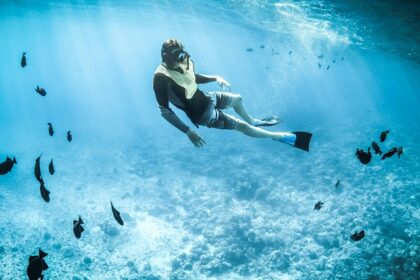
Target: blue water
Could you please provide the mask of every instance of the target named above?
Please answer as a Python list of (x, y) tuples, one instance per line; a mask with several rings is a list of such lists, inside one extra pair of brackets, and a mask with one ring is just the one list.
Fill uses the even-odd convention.
[[(39, 248), (48, 253), (46, 279), (420, 279), (420, 153), (417, 142), (420, 137), (420, 6), (417, 1), (220, 1), (104, 1), (1, 1), (0, 9), (0, 161), (15, 155), (18, 163), (9, 174), (0, 176), (0, 279), (25, 279), (29, 256), (37, 254)], [(153, 73), (160, 61), (161, 43), (172, 36), (181, 40), (193, 59), (198, 73), (222, 76), (232, 84), (232, 92), (241, 94), (248, 110), (254, 117), (281, 116), (285, 121), (270, 131), (310, 131), (314, 134), (309, 153), (267, 139), (252, 139), (237, 132), (203, 128), (197, 130), (207, 143), (202, 149), (195, 148), (185, 136), (160, 117), (152, 87)], [(368, 165), (362, 165), (354, 155), (356, 148), (367, 148), (386, 128), (391, 131), (382, 147), (385, 151), (395, 146), (404, 146), (404, 155), (382, 161), (376, 154)], [(35, 160), (42, 152), (41, 167), (51, 198), (49, 204), (42, 200), (33, 172)], [(85, 231), (79, 241), (73, 235), (72, 222), (79, 214), (84, 220)], [(110, 199), (121, 213), (126, 225), (119, 226), (112, 217)], [(366, 237), (357, 243), (349, 237), (356, 231), (365, 230)], [(57, 173), (49, 176), (47, 164), (53, 157)], [(46, 89), (48, 96), (42, 97), (33, 91), (37, 84)], [(20, 60), (23, 51), (27, 52), (28, 65), (21, 69)], [(215, 82), (199, 87), (205, 90), (220, 90)], [(56, 135), (49, 137), (47, 122), (53, 123)], [(320, 212), (312, 210), (317, 201), (325, 202)], [(72, 130), (73, 142), (66, 142), (67, 130)], [(183, 120), (190, 125), (184, 114), (174, 109)]]

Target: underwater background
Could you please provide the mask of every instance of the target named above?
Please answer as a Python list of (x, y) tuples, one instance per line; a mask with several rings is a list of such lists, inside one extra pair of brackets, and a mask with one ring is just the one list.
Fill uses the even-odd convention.
[[(420, 6), (419, 1), (333, 1), (254, 1), (250, 0), (190, 1), (0, 1), (0, 162), (15, 157), (17, 162), (10, 173), (0, 176), (0, 279), (25, 279), (29, 256), (37, 255), (39, 248), (48, 253), (46, 279), (420, 279), (420, 150)], [(254, 117), (280, 116), (284, 121), (270, 131), (311, 131), (313, 135), (310, 153), (267, 139), (253, 139), (236, 132), (201, 127), (197, 130), (207, 143), (202, 149), (195, 148), (185, 135), (165, 121), (160, 115), (152, 87), (153, 74), (160, 61), (160, 46), (168, 38), (179, 38), (194, 61), (197, 73), (223, 76), (232, 86), (232, 92), (241, 94), (246, 107)], [(374, 154), (370, 163), (363, 166), (354, 154), (357, 148), (367, 149), (373, 140), (380, 144), (383, 151), (403, 146), (404, 154), (384, 160)], [(41, 154), (41, 169), (51, 200), (48, 204), (42, 198), (34, 173), (35, 160)], [(81, 215), (85, 230), (80, 240), (74, 237), (72, 222)], [(120, 212), (125, 224), (121, 227), (112, 216), (110, 200)], [(350, 234), (365, 230), (365, 238), (356, 242), (350, 239)], [(216, 82), (198, 86), (205, 91), (220, 90)], [(383, 130), (390, 130), (386, 142), (379, 143), (379, 135)], [(48, 163), (53, 157), (56, 171), (54, 175), (48, 174)], [(37, 85), (45, 88), (47, 94), (44, 98), (34, 91)], [(20, 67), (22, 52), (26, 52), (27, 67)], [(48, 121), (54, 125), (55, 133), (52, 138), (48, 133)], [(192, 126), (184, 114), (172, 106), (179, 117)], [(325, 204), (319, 211), (313, 209), (318, 200)], [(65, 139), (69, 129), (74, 137), (71, 143)]]

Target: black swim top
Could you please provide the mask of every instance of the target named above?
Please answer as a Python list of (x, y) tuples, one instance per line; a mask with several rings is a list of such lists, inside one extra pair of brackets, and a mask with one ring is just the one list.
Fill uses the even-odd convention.
[[(169, 102), (185, 112), (191, 121), (195, 124), (201, 118), (207, 107), (210, 101), (210, 97), (198, 89), (190, 100), (185, 97), (185, 89), (176, 83), (170, 78), (160, 73), (154, 74), (153, 87), (155, 94), (155, 96), (160, 108), (165, 108), (174, 114), (172, 110), (169, 107)], [(196, 82), (198, 84), (207, 83), (215, 80), (213, 78), (206, 77), (199, 74), (195, 74)], [(164, 117), (173, 125), (185, 132), (185, 127), (181, 128), (179, 124), (175, 124), (170, 118)]]

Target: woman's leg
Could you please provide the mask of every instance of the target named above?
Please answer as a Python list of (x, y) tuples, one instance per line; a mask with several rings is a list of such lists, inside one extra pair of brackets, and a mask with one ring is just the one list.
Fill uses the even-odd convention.
[(231, 106), (234, 110), (243, 120), (249, 124), (254, 125), (257, 120), (253, 118), (252, 118), (243, 105), (242, 98), (240, 95), (233, 95), (232, 97)]
[(287, 132), (273, 132), (259, 128), (244, 122), (238, 120), (236, 125), (234, 129), (247, 135), (251, 137), (258, 138), (272, 138), (273, 140), (280, 141), (288, 142), (289, 138), (293, 138), (289, 140), (294, 142), (295, 136), (295, 135), (291, 133)]
[(243, 105), (242, 98), (240, 95), (236, 94), (231, 97), (231, 103), (230, 105), (241, 118), (249, 124), (250, 124), (254, 126), (258, 126), (265, 125), (265, 126), (270, 125), (274, 125), (280, 122), (281, 122), (281, 120), (274, 123), (273, 124), (267, 123), (267, 120), (262, 120), (251, 117)]
[(244, 121), (237, 118), (231, 115), (227, 114), (220, 110), (215, 110), (215, 118), (210, 120), (209, 124), (207, 126), (211, 128), (227, 129), (236, 130), (248, 136), (256, 138), (270, 138), (276, 141), (283, 142), (293, 145), (295, 144), (296, 136), (294, 133), (286, 132), (272, 132), (249, 124)]

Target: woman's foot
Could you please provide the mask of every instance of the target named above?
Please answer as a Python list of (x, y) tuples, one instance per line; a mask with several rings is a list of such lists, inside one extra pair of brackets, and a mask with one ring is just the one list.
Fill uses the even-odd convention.
[(278, 137), (272, 138), (274, 141), (283, 142), (291, 145), (295, 145), (296, 139), (296, 135), (292, 133), (284, 132), (285, 133), (282, 132), (278, 133)]
[(253, 119), (251, 125), (256, 126), (272, 126), (282, 122), (282, 121), (283, 120), (276, 116), (272, 116), (270, 117), (264, 118), (260, 120), (261, 119)]

